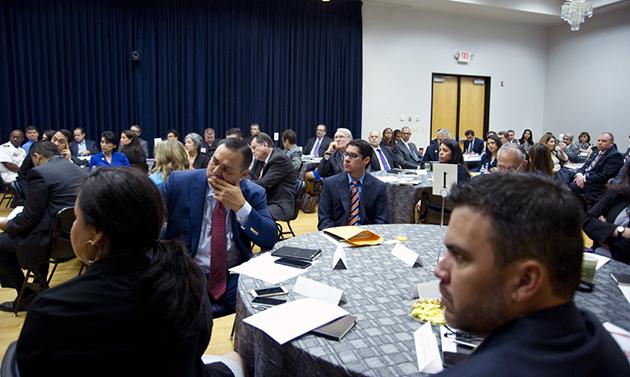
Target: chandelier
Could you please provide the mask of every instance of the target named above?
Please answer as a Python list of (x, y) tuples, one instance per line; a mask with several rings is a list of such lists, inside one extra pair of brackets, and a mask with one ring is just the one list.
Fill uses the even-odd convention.
[(568, 0), (563, 3), (561, 7), (561, 18), (567, 22), (570, 26), (572, 31), (578, 31), (580, 28), (580, 24), (584, 22), (585, 16), (592, 17), (592, 5), (590, 2), (583, 0)]

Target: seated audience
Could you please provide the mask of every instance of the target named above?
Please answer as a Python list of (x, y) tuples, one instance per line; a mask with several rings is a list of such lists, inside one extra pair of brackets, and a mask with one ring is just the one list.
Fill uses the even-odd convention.
[(482, 155), (484, 146), (483, 140), (476, 137), (473, 130), (467, 130), (465, 133), (466, 140), (464, 140), (464, 151), (463, 149), (464, 154), (471, 154)]
[(530, 162), (529, 163), (529, 172), (539, 175), (546, 176), (553, 176), (553, 167), (554, 167), (552, 159), (548, 149), (546, 145), (540, 143), (536, 143), (533, 147), (531, 147), (528, 153)]
[(295, 210), (295, 201), (297, 172), (293, 167), (288, 157), (279, 149), (273, 147), (273, 141), (270, 136), (261, 132), (251, 140), (251, 147), (254, 160), (252, 169), (250, 172), (250, 179), (265, 189), (267, 200), (268, 209), (274, 219), (283, 221), (290, 220)]
[[(60, 209), (74, 205), (78, 189), (86, 174), (85, 170), (60, 157), (58, 147), (50, 141), (43, 141), (31, 145), (30, 154), (35, 167), (28, 172), (25, 188), (27, 194), (23, 211), (11, 220), (0, 218), (0, 227), (4, 232), (0, 234), (0, 282), (4, 288), (14, 288), (19, 293), (25, 280), (22, 268), (31, 269), (37, 276), (36, 281), (42, 289), (47, 286), (46, 281), (48, 270), (48, 256), (51, 226), (55, 215)], [(20, 305), (16, 309), (17, 301), (0, 303), (0, 310), (4, 311), (25, 310), (36, 293), (28, 288)]]
[(347, 144), (352, 140), (352, 132), (346, 128), (338, 128), (335, 133), (334, 137), (334, 141), (330, 143), (328, 148), (325, 152), (323, 157), (317, 169), (318, 176), (315, 176), (318, 181), (320, 177), (322, 178), (332, 176), (340, 173), (344, 171), (344, 155)]
[(285, 153), (290, 160), (293, 167), (298, 173), (302, 164), (302, 152), (297, 145), (297, 135), (292, 129), (288, 129), (283, 132), (282, 137), (282, 142), (284, 149)]
[(560, 149), (564, 151), (568, 158), (569, 162), (582, 162), (579, 159), (580, 153), (580, 149), (577, 143), (575, 145), (573, 142), (573, 134), (569, 133), (565, 133), (562, 137), (562, 143), (559, 144)]
[(308, 139), (303, 149), (303, 154), (312, 156), (313, 157), (323, 157), (324, 153), (329, 147), (330, 143), (333, 141), (330, 137), (326, 136), (327, 129), (324, 124), (318, 124), (316, 128), (316, 137)]
[(142, 146), (136, 133), (130, 130), (124, 130), (121, 134), (120, 141), (120, 145), (119, 152), (123, 153), (127, 158), (130, 165), (137, 168), (146, 173), (148, 169), (147, 163), (146, 162), (147, 156)]
[(202, 138), (199, 134), (195, 133), (190, 133), (185, 136), (185, 141), (184, 145), (188, 155), (189, 164), (192, 169), (206, 169), (210, 160), (210, 156), (204, 153), (200, 153), (200, 149), (203, 142)]
[(605, 132), (599, 135), (597, 142), (597, 153), (593, 152), (589, 158), (582, 167), (578, 169), (569, 186), (577, 195), (583, 195), (586, 200), (591, 203), (597, 202), (602, 196), (605, 190), (605, 186), (611, 178), (613, 178), (623, 166), (623, 157), (617, 150), (614, 140), (614, 136), (610, 132)]
[(444, 316), (449, 325), (463, 332), (486, 337), (469, 358), (444, 371), (440, 376), (630, 376), (630, 368), (626, 357), (612, 337), (593, 314), (576, 307), (573, 298), (580, 281), (582, 256), (584, 247), (581, 229), (583, 214), (579, 201), (565, 188), (549, 179), (529, 174), (489, 174), (477, 178), (464, 185), (455, 185), (447, 199), (453, 210), (444, 240), (447, 252), (435, 269), (434, 274), (440, 281), (441, 302), (444, 306)]
[(25, 128), (25, 130), (26, 142), (21, 146), (24, 150), (26, 153), (27, 156), (29, 153), (30, 146), (34, 143), (38, 141), (39, 137), (39, 133), (37, 127), (30, 125)]
[(369, 135), (368, 140), (374, 151), (370, 166), (371, 171), (389, 171), (394, 168), (398, 167), (394, 154), (390, 147), (382, 145), (381, 140), (381, 134), (377, 131), (372, 131)]
[(630, 264), (630, 229), (629, 225), (630, 207), (630, 170), (625, 170), (626, 174), (621, 184), (609, 186), (606, 192), (602, 197), (587, 213), (584, 224), (584, 231), (588, 237), (594, 241), (594, 246), (595, 252), (609, 256), (617, 260)]
[(515, 138), (515, 131), (511, 129), (510, 129), (506, 131), (506, 137), (507, 143), (514, 143), (518, 144), (518, 139)]
[(502, 144), (497, 134), (489, 134), (486, 138), (486, 152), (482, 155), (480, 163), (480, 170), (482, 173), (487, 172), (489, 173), (496, 172), (497, 160), (498, 151)]
[(20, 147), (24, 139), (24, 133), (20, 130), (13, 130), (10, 134), (10, 140), (0, 146), (0, 176), (4, 183), (11, 183), (16, 180), (18, 171), (26, 156), (26, 152)]
[(439, 160), (439, 146), (444, 139), (450, 138), (450, 134), (448, 130), (442, 129), (438, 129), (436, 139), (431, 140), (429, 145), (427, 146), (426, 151), (422, 159), (423, 163), (425, 163)]
[(251, 146), (251, 141), (261, 133), (260, 126), (259, 124), (254, 122), (250, 124), (250, 135), (244, 139), (247, 144)]
[(470, 180), (470, 174), (465, 164), (463, 159), (463, 155), (458, 143), (452, 139), (445, 139), (440, 143), (439, 152), (439, 162), (447, 164), (457, 164), (457, 182), (462, 183)]
[(147, 158), (149, 157), (148, 145), (147, 141), (141, 138), (142, 129), (141, 128), (139, 124), (135, 123), (130, 126), (130, 130), (136, 135), (140, 144), (144, 151)]
[(92, 155), (88, 166), (90, 170), (95, 167), (129, 166), (129, 162), (126, 156), (122, 153), (113, 151), (117, 146), (116, 142), (117, 142), (115, 134), (111, 131), (106, 131), (102, 133), (100, 142), (101, 152)]
[(390, 148), (393, 151), (395, 147), (395, 141), (393, 136), (393, 132), (392, 128), (388, 127), (383, 130), (382, 135), (381, 146), (385, 146)]
[(323, 190), (320, 196), (318, 212), (318, 230), (344, 225), (388, 224), (388, 209), (386, 189), (386, 184), (370, 175), (366, 170), (373, 155), (373, 148), (364, 140), (357, 139), (349, 142), (345, 148), (344, 157), (344, 171), (324, 180)]
[(591, 138), (589, 132), (581, 132), (578, 137), (578, 141), (577, 145), (579, 149), (580, 153), (579, 157), (576, 162), (585, 162), (590, 156), (593, 150), (593, 146), (590, 142)]
[(51, 141), (53, 135), (56, 131), (51, 129), (45, 129), (42, 135), (42, 141), (45, 140)]
[(71, 143), (70, 148), (73, 155), (77, 156), (89, 156), (98, 153), (98, 148), (95, 141), (86, 139), (86, 135), (85, 130), (81, 127), (76, 127), (74, 130), (74, 141)]
[(231, 128), (226, 131), (226, 138), (237, 138), (243, 140), (243, 134), (240, 128)]
[(80, 166), (87, 166), (89, 161), (82, 160), (77, 157), (73, 155), (70, 149), (71, 140), (73, 135), (68, 129), (62, 129), (53, 133), (51, 140), (58, 148), (60, 156), (73, 163)]
[(167, 140), (156, 145), (154, 149), (155, 161), (155, 165), (149, 177), (156, 185), (159, 189), (167, 179), (171, 172), (179, 170), (188, 170), (190, 166), (188, 155), (183, 145), (179, 141), (173, 140)]
[(87, 273), (42, 293), (32, 304), (20, 335), (16, 350), (16, 359), (22, 376), (57, 375), (81, 375), (85, 374), (108, 375), (206, 376), (242, 374), (241, 358), (234, 353), (219, 363), (204, 365), (201, 358), (209, 343), (212, 327), (212, 313), (205, 291), (205, 279), (181, 243), (174, 241), (157, 241), (165, 216), (164, 202), (157, 188), (140, 172), (133, 169), (99, 169), (92, 172), (82, 187), (74, 209), (76, 216), (71, 232), (72, 246), (77, 257), (88, 266)]
[(412, 133), (409, 127), (403, 127), (400, 134), (401, 138), (396, 144), (394, 151), (396, 159), (396, 163), (402, 168), (407, 169), (417, 169), (421, 167), (422, 161), (418, 153), (418, 149), (414, 143), (409, 142)]
[(204, 153), (211, 157), (218, 146), (221, 140), (215, 137), (215, 130), (212, 128), (206, 128), (204, 131), (204, 143), (199, 152)]
[(507, 143), (500, 148), (497, 154), (497, 171), (501, 173), (514, 172), (523, 172), (527, 171), (529, 162), (527, 158), (527, 155), (523, 147), (516, 143)]
[(507, 134), (507, 132), (505, 131), (500, 131), (496, 133), (500, 141), (500, 143), (499, 147), (507, 143), (508, 143)]
[(179, 141), (180, 136), (179, 132), (173, 129), (169, 129), (167, 132), (166, 136), (166, 140), (175, 140)]
[(393, 133), (393, 138), (394, 148), (398, 142), (402, 140), (401, 131), (402, 130), (396, 129), (395, 129)]
[(188, 251), (208, 279), (208, 292), (213, 308), (213, 312), (226, 314), (235, 311), (238, 274), (228, 274), (228, 269), (249, 260), (253, 256), (251, 246), (255, 244), (266, 250), (272, 249), (277, 239), (277, 228), (268, 210), (265, 192), (263, 188), (247, 179), (248, 169), (252, 159), (251, 149), (242, 139), (228, 138), (221, 143), (215, 152), (206, 171), (198, 169), (172, 172), (163, 186), (162, 190), (167, 206), (168, 219), (164, 239), (183, 239)]
[(553, 162), (554, 166), (553, 170), (554, 174), (558, 172), (564, 164), (568, 162), (568, 157), (566, 154), (557, 143), (554, 135), (548, 132), (544, 134), (542, 138), (540, 139), (540, 143), (546, 145), (548, 149)]
[(529, 129), (525, 129), (521, 137), (518, 141), (520, 145), (524, 148), (527, 153), (529, 150), (534, 144), (532, 131)]

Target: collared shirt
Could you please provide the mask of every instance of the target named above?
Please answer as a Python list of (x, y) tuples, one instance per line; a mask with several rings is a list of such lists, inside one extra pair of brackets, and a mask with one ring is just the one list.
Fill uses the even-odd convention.
[(0, 174), (2, 178), (5, 183), (10, 183), (14, 181), (17, 177), (17, 172), (13, 172), (8, 169), (3, 163), (4, 162), (13, 163), (19, 167), (22, 163), (26, 156), (26, 153), (23, 148), (19, 147), (15, 147), (10, 141), (1, 145), (0, 146)]
[[(380, 147), (373, 147), (374, 153), (375, 157), (376, 155), (376, 160), (379, 164), (381, 170), (385, 170), (384, 160), (383, 162), (382, 159), (383, 158), (385, 159), (387, 158), (384, 153), (383, 150), (383, 148), (379, 146)], [(380, 151), (382, 153), (379, 153), (379, 149)]]
[(78, 143), (77, 144), (78, 154), (80, 155), (84, 153), (85, 152), (87, 152), (86, 143), (85, 138), (82, 142)]
[[(358, 180), (360, 184), (358, 185), (359, 195), (361, 195), (363, 183), (363, 181), (365, 177), (365, 172), (362, 176), (357, 179)], [(353, 178), (348, 172), (347, 174), (349, 185), (350, 186), (352, 185), (352, 181), (356, 178)]]
[[(209, 184), (204, 207), (203, 217), (197, 251), (195, 258), (195, 262), (206, 275), (210, 270), (210, 253), (211, 237), (212, 215), (214, 209), (217, 201), (214, 197), (212, 188)], [(232, 239), (233, 233), (230, 218), (231, 210), (226, 207), (227, 256), (228, 268), (234, 267), (239, 262), (239, 256)], [(236, 220), (244, 227), (252, 210), (251, 205), (246, 201), (244, 205), (236, 213)]]

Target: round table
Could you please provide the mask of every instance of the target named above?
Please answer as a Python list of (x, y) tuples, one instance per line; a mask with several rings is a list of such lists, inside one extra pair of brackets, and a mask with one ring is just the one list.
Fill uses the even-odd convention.
[[(388, 376), (421, 375), (418, 371), (413, 333), (422, 324), (409, 316), (416, 284), (434, 279), (432, 272), (437, 260), (437, 246), (442, 237), (439, 225), (426, 225), (397, 224), (364, 226), (384, 237), (385, 242), (399, 236), (409, 237), (404, 245), (420, 254), (424, 267), (411, 268), (391, 255), (392, 244), (358, 248), (345, 248), (349, 270), (332, 270), (332, 255), (337, 247), (321, 232), (307, 234), (277, 243), (276, 248), (285, 245), (308, 248), (321, 248), (322, 256), (302, 276), (345, 290), (347, 302), (341, 306), (357, 319), (356, 326), (339, 342), (307, 334), (283, 345), (278, 344), (260, 330), (242, 322), (242, 319), (258, 312), (251, 304), (250, 290), (269, 286), (265, 282), (245, 276), (239, 278), (236, 325), (235, 350), (246, 360), (252, 376)], [(628, 271), (628, 266), (615, 261), (611, 261), (596, 273), (594, 293), (577, 293), (575, 301), (578, 307), (586, 308), (595, 313), (602, 322), (609, 321), (630, 331), (630, 318), (626, 315), (630, 310), (630, 305), (609, 277), (611, 271)], [(296, 278), (285, 281), (281, 284), (291, 291), (295, 283)], [(286, 298), (293, 301), (300, 296), (291, 292)]]

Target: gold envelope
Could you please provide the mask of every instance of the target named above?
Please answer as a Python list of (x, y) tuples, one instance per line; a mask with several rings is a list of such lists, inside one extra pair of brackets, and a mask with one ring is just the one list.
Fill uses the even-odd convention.
[(377, 245), (383, 242), (383, 238), (369, 230), (354, 226), (339, 226), (341, 227), (328, 228), (323, 231), (345, 241), (355, 246), (366, 246)]

